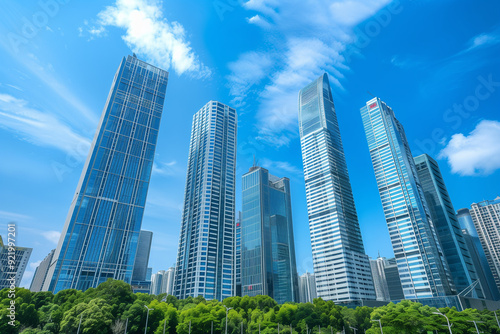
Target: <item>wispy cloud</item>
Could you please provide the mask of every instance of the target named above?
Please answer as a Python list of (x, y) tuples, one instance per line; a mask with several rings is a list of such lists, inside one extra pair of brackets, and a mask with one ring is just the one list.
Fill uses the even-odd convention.
[(178, 166), (177, 161), (165, 162), (158, 161), (158, 159), (157, 158), (153, 165), (152, 171), (154, 175), (155, 174), (166, 176), (177, 176), (181, 174), (182, 173), (182, 169)]
[(57, 231), (44, 231), (46, 232), (42, 232), (42, 236), (46, 238), (49, 241), (57, 245), (57, 244), (59, 241), (61, 234), (61, 232)]
[(58, 149), (68, 153), (83, 152), (87, 152), (90, 145), (90, 141), (77, 133), (68, 125), (52, 114), (34, 109), (29, 106), (28, 102), (10, 95), (0, 93), (0, 127), (15, 133), (23, 140), (39, 146), (50, 147)]
[[(280, 161), (273, 161), (264, 157), (263, 159), (260, 159), (258, 163), (263, 167), (267, 169), (273, 174), (280, 177), (283, 176), (290, 178), (294, 176), (302, 176), (303, 172), (302, 168), (297, 167), (293, 165), (288, 162)], [(284, 175), (280, 175), (280, 173)]]
[(12, 212), (4, 211), (0, 211), (0, 220), (14, 221), (15, 222), (20, 221), (24, 221), (32, 219), (32, 217), (23, 214)]
[(482, 120), (468, 136), (461, 133), (454, 134), (444, 149), (440, 151), (439, 158), (447, 159), (453, 173), (470, 176), (479, 175), (487, 175), (491, 174), (500, 168), (500, 122), (496, 121)]
[(483, 33), (476, 36), (469, 41), (469, 47), (464, 51), (466, 52), (479, 48), (497, 44), (500, 43), (500, 31), (494, 31), (496, 32), (487, 33)]
[(167, 70), (172, 66), (178, 74), (190, 73), (199, 77), (206, 77), (211, 75), (210, 69), (201, 62), (186, 37), (186, 32), (183, 26), (176, 21), (168, 22), (163, 14), (161, 1), (149, 0), (117, 0), (114, 5), (107, 7), (98, 14), (98, 26), (92, 26), (89, 31), (92, 35), (97, 37), (105, 34), (105, 27), (111, 26), (125, 29), (125, 34), (121, 37), (133, 51), (150, 62)]
[[(251, 0), (244, 3), (244, 8), (257, 13), (248, 19), (248, 23), (256, 25), (269, 32), (266, 36), (271, 36), (267, 42), (273, 45), (265, 51), (255, 50), (242, 53), (237, 60), (229, 65), (231, 73), (228, 77), (231, 87), (231, 92), (235, 100), (243, 104), (247, 95), (260, 83), (264, 83), (264, 88), (257, 93), (260, 103), (257, 113), (258, 139), (277, 147), (289, 144), (290, 140), (297, 136), (297, 97), (298, 91), (325, 71), (329, 72), (332, 84), (342, 89), (340, 81), (343, 77), (343, 72), (349, 69), (342, 54), (349, 43), (353, 41), (352, 27), (373, 15), (391, 0), (373, 0), (369, 1), (347, 0), (331, 2), (322, 0), (303, 1), (299, 0), (280, 1), (272, 0)], [(250, 78), (241, 79), (241, 74), (253, 69)], [(267, 60), (262, 63), (249, 64), (252, 58)]]

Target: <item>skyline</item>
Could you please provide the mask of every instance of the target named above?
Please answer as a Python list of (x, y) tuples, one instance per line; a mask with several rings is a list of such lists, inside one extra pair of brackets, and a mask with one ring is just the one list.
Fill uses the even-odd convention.
[[(211, 4), (163, 2), (163, 15), (151, 29), (172, 29), (174, 20), (183, 27), (184, 33), (176, 36), (191, 48), (185, 62), (173, 60), (166, 69), (172, 72), (165, 103), (168, 116), (161, 124), (156, 161), (142, 229), (154, 231), (150, 263), (156, 271), (169, 268), (175, 261), (179, 233), (191, 118), (208, 100), (218, 100), (240, 110), (232, 101), (242, 103), (236, 179), (236, 211), (241, 207), (241, 175), (251, 167), (254, 153), (260, 164), (274, 174), (290, 177), (298, 272), (312, 271), (311, 254), (296, 116), (298, 87), (314, 79), (326, 69), (333, 79), (331, 83), (364, 243), (367, 254), (375, 259), (379, 247), (382, 256), (392, 257), (392, 251), (357, 107), (370, 98), (365, 90), (370, 90), (398, 111), (398, 117), (405, 127), (414, 156), (424, 152), (437, 159), (456, 210), (487, 198), (491, 200), (500, 194), (493, 186), (500, 183), (499, 165), (492, 154), (482, 158), (460, 159), (459, 144), (478, 145), (482, 138), (489, 138), (490, 146), (498, 136), (498, 108), (500, 97), (498, 86), (483, 83), (500, 81), (498, 61), (498, 4), (486, 1), (472, 5), (462, 2), (463, 6), (448, 3), (402, 2), (391, 13), (383, 0), (366, 7), (363, 15), (342, 20), (339, 15), (325, 26), (320, 19), (316, 26), (305, 18), (297, 22), (305, 27), (301, 33), (285, 22), (295, 14), (284, 10), (272, 17), (256, 4), (233, 8), (220, 14)], [(27, 42), (19, 44), (20, 53), (13, 51), (8, 39), (2, 41), (2, 61), (0, 94), (2, 155), (8, 157), (1, 165), (0, 176), (6, 186), (0, 195), (1, 224), (17, 220), (20, 234), (18, 246), (35, 248), (30, 263), (41, 261), (55, 245), (63, 224), (88, 148), (118, 59), (133, 52), (154, 60), (158, 67), (163, 60), (150, 45), (144, 45), (129, 29), (134, 22), (118, 22), (115, 12), (100, 3), (80, 4), (72, 3), (60, 6), (58, 13)], [(24, 6), (9, 4), (2, 15), (1, 32), (22, 34), (22, 17), (30, 17), (42, 9), (35, 3)], [(363, 48), (361, 43), (347, 43), (347, 37), (362, 36), (383, 12), (391, 14), (391, 21)], [(455, 103), (473, 103), (478, 85), (480, 94), (491, 93), (487, 99), (475, 98), (480, 104), (466, 117), (452, 111)], [(414, 29), (410, 27), (439, 16), (445, 20)], [(30, 193), (48, 188), (47, 198), (37, 198)], [(200, 12), (188, 14), (189, 4), (199, 5)], [(438, 156), (441, 151), (454, 162), (452, 166)], [(123, 12), (122, 6), (110, 1), (107, 5)], [(315, 52), (299, 54), (306, 44)], [(280, 68), (279, 51), (285, 56), (284, 68)], [(433, 137), (447, 136), (443, 146)], [(269, 143), (272, 138), (283, 145), (277, 148)], [(243, 45), (237, 33), (238, 28), (246, 38)], [(233, 45), (228, 51), (218, 51), (223, 45)], [(476, 165), (490, 175), (485, 176), (475, 170)], [(333, 37), (325, 37), (333, 28), (338, 30)], [(324, 17), (312, 6), (308, 11)], [(263, 41), (270, 50), (258, 47)], [(249, 98), (237, 100), (247, 93)], [(318, 34), (318, 27), (327, 29)], [(173, 140), (177, 147), (168, 147)], [(29, 286), (29, 279), (21, 285)]]

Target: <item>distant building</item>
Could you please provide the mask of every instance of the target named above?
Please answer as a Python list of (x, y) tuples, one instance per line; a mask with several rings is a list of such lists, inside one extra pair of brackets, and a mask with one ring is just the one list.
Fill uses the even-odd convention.
[(465, 208), (457, 210), (457, 218), (461, 226), (463, 235), (470, 253), (472, 260), (475, 265), (478, 276), (485, 295), (485, 298), (489, 300), (500, 300), (500, 294), (495, 282), (493, 275), (490, 268), (480, 240), (474, 225), (469, 209)]
[(477, 203), (473, 203), (471, 206), (470, 213), (483, 248), (490, 268), (496, 283), (497, 288), (500, 289), (500, 196), (491, 201), (484, 201)]
[(234, 254), (235, 258), (234, 260), (235, 280), (234, 284), (235, 290), (235, 296), (242, 296), (241, 289), (241, 231), (242, 215), (241, 211), (238, 211), (237, 214), (235, 230), (235, 247)]
[(165, 275), (166, 271), (165, 270), (161, 270), (156, 273), (157, 274), (152, 274), (151, 283), (151, 294), (154, 295), (158, 295), (162, 293), (163, 277)]
[(270, 174), (267, 169), (255, 166), (243, 175), (242, 188), (242, 207), (241, 258), (242, 265), (241, 274), (242, 295), (254, 296), (259, 295), (268, 295), (279, 303), (294, 302), (298, 299), (298, 290), (293, 229), (289, 179), (285, 177), (279, 178)]
[(55, 249), (53, 249), (42, 261), (36, 269), (30, 287), (30, 291), (35, 292), (41, 292), (46, 278), (47, 276), (48, 270), (50, 263), (52, 260)]
[(398, 268), (405, 299), (425, 298), (452, 295), (457, 293), (432, 220), (427, 205), (404, 129), (389, 106), (378, 98), (372, 98), (361, 109), (361, 114), (379, 192)]
[[(14, 251), (9, 251), (9, 245), (4, 245), (1, 235), (0, 238), (0, 290), (4, 288), (9, 288), (13, 282), (17, 288), (19, 287), (30, 257), (33, 248), (28, 248), (16, 246), (14, 247)], [(15, 264), (9, 264), (9, 260), (13, 260), (8, 256), (14, 256)], [(15, 278), (12, 282), (11, 278)]]
[(155, 295), (159, 295), (165, 293), (171, 295), (173, 294), (174, 278), (175, 268), (171, 267), (167, 271), (163, 270), (158, 271), (157, 273), (152, 275), (151, 284), (151, 294)]
[(132, 278), (133, 281), (146, 281), (147, 272), (149, 260), (152, 241), (153, 233), (149, 231), (141, 230), (139, 235), (139, 239), (135, 258), (133, 271)]
[[(458, 292), (464, 291), (478, 279), (475, 267), (465, 241), (443, 178), (437, 162), (427, 154), (423, 154), (414, 158), (419, 180), (422, 187), (432, 221), (434, 224), (444, 254), (450, 270), (453, 281)], [(476, 285), (473, 292), (474, 298), (485, 298), (481, 285)]]
[(370, 260), (374, 285), (378, 301), (382, 301), (399, 300), (404, 299), (404, 296), (398, 271), (395, 258), (388, 259), (379, 256), (376, 260)]
[(307, 272), (302, 275), (298, 276), (299, 294), (299, 302), (302, 303), (313, 302), (313, 299), (317, 298), (316, 286), (315, 275)]
[(152, 273), (152, 268), (150, 267), (147, 268), (146, 277), (146, 281), (151, 281)]

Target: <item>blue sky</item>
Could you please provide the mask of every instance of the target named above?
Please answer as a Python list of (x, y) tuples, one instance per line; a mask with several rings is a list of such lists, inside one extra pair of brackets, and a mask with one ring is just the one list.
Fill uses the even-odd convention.
[(370, 257), (393, 255), (358, 109), (375, 94), (392, 107), (403, 124), (414, 155), (427, 153), (437, 159), (456, 209), (500, 195), (500, 3), (492, 0), (465, 1), (315, 0), (275, 0), (155, 1), (151, 0), (64, 2), (47, 1), (4, 2), (0, 16), (0, 172), (0, 234), (5, 238), (8, 222), (18, 222), (17, 244), (34, 248), (22, 285), (29, 286), (35, 267), (56, 245), (115, 72), (123, 56), (131, 53), (171, 72), (143, 225), (143, 229), (154, 231), (150, 264), (155, 271), (173, 266), (176, 258), (192, 115), (209, 100), (217, 100), (235, 107), (239, 115), (237, 176), (237, 208), (241, 207), (240, 177), (252, 165), (253, 157), (273, 174), (291, 178), (294, 227), (298, 272), (313, 271), (297, 120), (297, 94), (300, 89), (325, 71), (329, 74), (366, 252)]

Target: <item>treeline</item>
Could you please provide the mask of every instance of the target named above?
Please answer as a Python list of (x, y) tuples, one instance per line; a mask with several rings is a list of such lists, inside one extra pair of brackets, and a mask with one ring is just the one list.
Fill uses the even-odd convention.
[[(80, 334), (107, 334), (124, 333), (126, 325), (128, 334), (144, 334), (147, 316), (148, 318), (147, 333), (162, 334), (165, 328), (165, 333), (174, 334), (209, 334), (212, 330), (214, 334), (224, 333), (226, 324), (226, 305), (229, 309), (227, 328), (228, 334), (241, 334), (256, 333), (273, 334), (281, 334), (323, 334), (350, 333), (363, 333), (373, 334), (380, 333), (379, 322), (371, 320), (380, 320), (385, 334), (448, 333), (444, 316), (434, 314), (437, 310), (433, 308), (409, 301), (373, 308), (364, 306), (351, 309), (318, 299), (311, 303), (286, 303), (280, 306), (269, 296), (243, 297), (233, 297), (225, 299), (222, 303), (214, 300), (208, 301), (201, 297), (179, 300), (172, 296), (161, 295), (157, 296), (140, 293), (133, 294), (130, 285), (118, 280), (109, 280), (94, 289), (90, 289), (84, 292), (72, 289), (61, 291), (55, 295), (49, 292), (39, 292), (33, 293), (26, 289), (17, 288), (15, 300), (16, 314), (13, 327), (10, 323), (9, 312), (11, 301), (8, 289), (0, 290), (0, 333), (5, 334), (15, 333), (30, 334), (35, 333), (39, 334), (76, 333), (81, 319)], [(453, 333), (476, 333), (472, 321), (476, 321), (481, 333), (500, 334), (500, 330), (493, 312), (470, 309), (460, 312), (453, 308), (443, 308), (438, 310), (446, 315), (452, 324)], [(147, 308), (151, 309), (147, 315)]]

